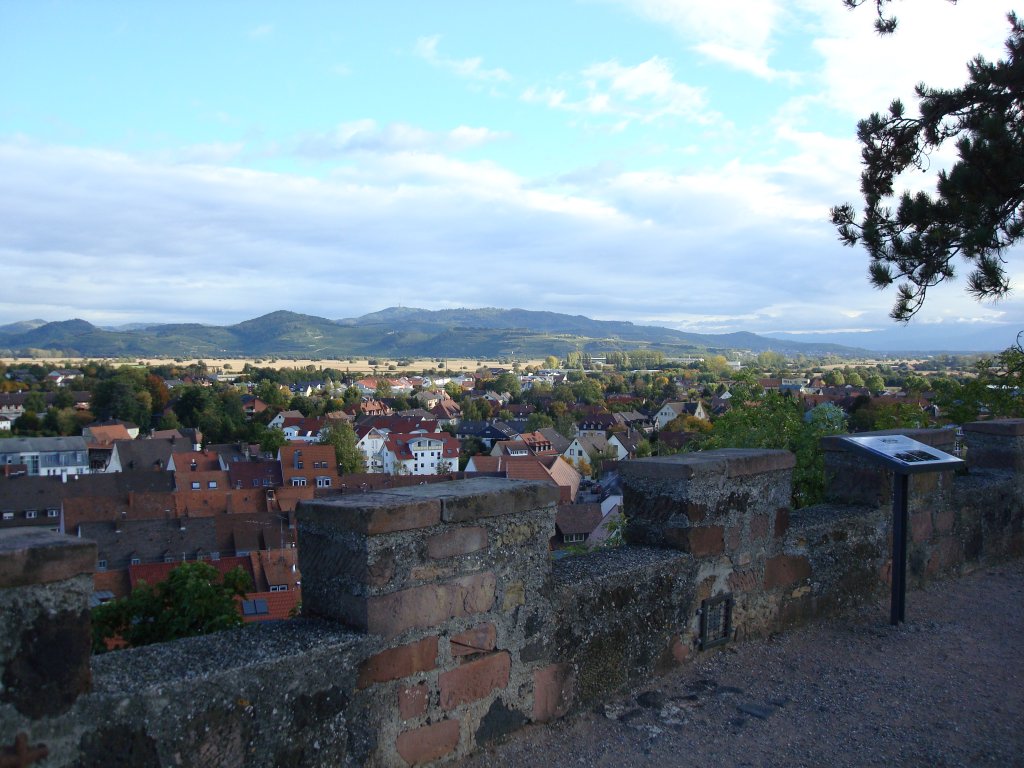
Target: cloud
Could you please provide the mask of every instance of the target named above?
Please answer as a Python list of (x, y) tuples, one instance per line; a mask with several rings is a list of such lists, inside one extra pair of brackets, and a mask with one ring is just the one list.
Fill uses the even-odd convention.
[(415, 54), (432, 65), (448, 71), (462, 78), (478, 81), (496, 83), (512, 81), (511, 75), (503, 69), (499, 68), (488, 69), (483, 67), (483, 63), (480, 57), (461, 59), (446, 58), (440, 55), (437, 50), (440, 39), (439, 35), (418, 38), (413, 49)]
[(457, 152), (506, 138), (506, 133), (494, 131), (484, 127), (459, 126), (447, 132), (433, 132), (404, 123), (393, 123), (382, 126), (371, 118), (339, 124), (333, 131), (305, 135), (297, 141), (296, 152), (304, 156), (318, 158), (334, 157), (355, 152), (387, 153), (391, 152), (420, 151)]
[(532, 86), (523, 91), (521, 99), (529, 103), (541, 104), (553, 109), (582, 114), (597, 118), (611, 118), (619, 128), (633, 122), (650, 123), (669, 117), (676, 117), (703, 124), (710, 124), (719, 118), (708, 109), (706, 95), (703, 89), (677, 81), (670, 65), (665, 59), (656, 56), (634, 66), (625, 66), (614, 60), (593, 64), (574, 77), (573, 87), (577, 92), (575, 99), (564, 87)]
[(250, 28), (247, 33), (250, 38), (255, 39), (261, 39), (266, 38), (273, 34), (274, 28), (272, 24), (263, 24)]
[(793, 73), (776, 70), (767, 63), (772, 53), (771, 40), (784, 18), (784, 5), (776, 0), (722, 0), (712, 3), (689, 0), (618, 0), (638, 15), (668, 26), (697, 52), (710, 59), (766, 80), (795, 79)]

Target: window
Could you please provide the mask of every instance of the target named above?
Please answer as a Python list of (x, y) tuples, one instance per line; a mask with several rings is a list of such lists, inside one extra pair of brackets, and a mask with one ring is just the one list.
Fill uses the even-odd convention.
[(288, 591), (288, 585), (270, 585), (269, 592), (281, 592)]
[(305, 466), (304, 465), (303, 461), (300, 460), (296, 462), (296, 468), (301, 469)]
[(563, 534), (563, 543), (575, 543), (582, 542), (586, 539), (586, 535), (582, 533), (577, 533), (573, 534)]
[(130, 560), (130, 564), (133, 565), (137, 565), (141, 564), (141, 559), (138, 557), (132, 557)]
[(194, 482), (191, 482), (191, 489), (194, 490), (200, 490), (201, 486), (200, 482), (196, 481), (192, 481)]
[(259, 478), (253, 478), (252, 481), (252, 486), (255, 487), (259, 487), (260, 483), (260, 482)]
[(107, 567), (107, 559), (99, 559), (97, 563), (97, 571), (106, 571)]
[(212, 480), (208, 482), (208, 488), (211, 489), (216, 489), (218, 486), (217, 481)]
[(291, 485), (294, 487), (305, 487), (307, 483), (305, 478), (301, 477), (293, 477), (291, 480)]
[(219, 551), (212, 551), (210, 554), (210, 560), (215, 561), (219, 561), (220, 559), (220, 555)]
[(47, 517), (51, 518), (55, 518), (59, 516), (59, 511), (56, 509), (51, 508), (47, 510)]
[(265, 615), (269, 614), (269, 609), (266, 600), (262, 599), (246, 600), (241, 601), (243, 616), (250, 616)]
[(35, 519), (37, 516), (37, 511), (35, 510), (26, 510), (25, 515), (26, 519)]
[(331, 478), (324, 476), (320, 476), (316, 478), (317, 487), (323, 488), (331, 486)]
[(10, 520), (14, 519), (14, 512), (12, 511), (4, 511), (2, 515), (3, 516), (3, 520)]

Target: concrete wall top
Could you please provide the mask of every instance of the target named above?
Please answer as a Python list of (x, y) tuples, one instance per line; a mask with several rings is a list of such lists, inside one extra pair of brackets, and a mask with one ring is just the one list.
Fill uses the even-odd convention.
[(640, 477), (657, 477), (663, 479), (686, 479), (703, 475), (723, 475), (730, 478), (791, 469), (795, 466), (795, 455), (786, 450), (752, 449), (719, 449), (717, 450), (644, 458), (621, 463), (620, 470), (623, 476)]
[[(956, 436), (955, 431), (951, 429), (891, 429), (859, 433), (855, 436), (860, 437), (891, 435), (902, 435), (940, 450), (951, 452), (955, 444)], [(823, 450), (831, 452), (850, 452), (850, 449), (843, 438), (849, 435), (834, 435), (821, 438), (820, 445)]]
[(430, 527), (442, 523), (460, 523), (484, 518), (510, 515), (555, 505), (558, 501), (559, 489), (545, 483), (495, 478), (475, 478), (444, 483), (414, 486), (366, 494), (352, 494), (326, 499), (303, 502), (299, 508), (299, 518), (308, 522), (326, 523), (369, 536)]
[(1005, 419), (1007, 420), (972, 422), (964, 425), (964, 431), (991, 435), (1011, 437), (1024, 436), (1024, 419)]
[(66, 580), (82, 574), (92, 575), (96, 566), (96, 544), (91, 541), (63, 535), (44, 530), (18, 529), (0, 530), (0, 588), (20, 587)]

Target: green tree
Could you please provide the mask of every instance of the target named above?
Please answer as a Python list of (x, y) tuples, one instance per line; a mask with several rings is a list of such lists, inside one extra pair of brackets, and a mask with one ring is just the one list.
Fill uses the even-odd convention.
[(242, 625), (236, 599), (252, 589), (251, 579), (240, 567), (230, 570), (222, 579), (216, 568), (204, 562), (182, 563), (173, 570), (165, 581), (151, 586), (142, 581), (129, 596), (98, 605), (92, 612), (93, 650), (98, 653), (108, 650), (105, 642), (119, 637), (132, 647), (214, 632)]
[(546, 369), (557, 369), (559, 364), (558, 358), (552, 355), (548, 355), (545, 359), (544, 365)]
[(333, 446), (338, 467), (341, 473), (346, 474), (365, 472), (364, 456), (357, 446), (357, 437), (351, 425), (346, 421), (333, 421), (320, 432), (320, 443)]
[(845, 386), (846, 382), (846, 379), (842, 371), (838, 369), (832, 369), (826, 374), (825, 381), (828, 386)]
[(533, 412), (527, 419), (525, 430), (528, 432), (534, 432), (540, 429), (553, 427), (554, 422), (548, 415), (541, 412)]
[(796, 454), (792, 494), (794, 506), (800, 507), (815, 503), (821, 499), (824, 488), (824, 458), (817, 443), (821, 437), (846, 431), (842, 409), (829, 405), (816, 407), (805, 420), (801, 405), (795, 400), (775, 392), (769, 392), (761, 399), (735, 405), (715, 422), (712, 432), (700, 440), (698, 447), (705, 449), (732, 447), (786, 449)]
[(276, 455), (280, 448), (288, 444), (288, 441), (284, 433), (281, 429), (275, 427), (271, 428), (264, 425), (259, 425), (256, 429), (254, 436), (255, 440), (259, 445), (261, 451)]
[(880, 392), (885, 389), (885, 382), (883, 377), (879, 373), (875, 373), (868, 376), (865, 380), (865, 384), (871, 392), (875, 393)]
[[(870, 256), (869, 273), (872, 284), (883, 289), (899, 281), (891, 317), (904, 323), (920, 310), (929, 288), (954, 277), (957, 258), (969, 265), (966, 290), (977, 299), (1002, 297), (1011, 289), (1003, 254), (1024, 236), (1024, 25), (1011, 13), (1006, 59), (991, 64), (979, 56), (968, 64), (968, 83), (952, 90), (930, 88), (921, 83), (916, 89), (919, 116), (909, 116), (902, 102), (894, 100), (885, 115), (876, 112), (858, 124), (858, 139), (862, 146), (861, 191), (865, 200), (860, 218), (850, 203), (834, 207), (830, 214), (842, 242), (850, 246), (863, 245)], [(958, 158), (950, 168), (935, 173), (935, 193), (903, 191), (896, 200), (895, 186), (898, 176), (909, 170), (928, 172), (930, 155), (949, 143), (955, 145)], [(884, 0), (877, 0), (879, 32), (892, 32), (896, 20), (883, 18)], [(863, 0), (843, 0), (850, 7), (862, 4)]]

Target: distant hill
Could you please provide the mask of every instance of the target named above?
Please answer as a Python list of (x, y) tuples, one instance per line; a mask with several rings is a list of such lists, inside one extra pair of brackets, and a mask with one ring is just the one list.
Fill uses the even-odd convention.
[(0, 326), (0, 352), (23, 354), (48, 350), (60, 356), (105, 357), (256, 357), (279, 356), (315, 358), (377, 357), (472, 357), (479, 358), (563, 356), (574, 349), (596, 354), (640, 348), (658, 349), (669, 356), (702, 353), (727, 353), (740, 350), (759, 352), (769, 349), (790, 354), (866, 355), (866, 350), (834, 344), (771, 339), (748, 333), (706, 335), (620, 321), (598, 321), (583, 316), (513, 309), (469, 309), (433, 310), (393, 307), (359, 317), (333, 320), (281, 310), (230, 326), (191, 324), (140, 325), (116, 330), (102, 329), (80, 319), (55, 322), (29, 321)]

